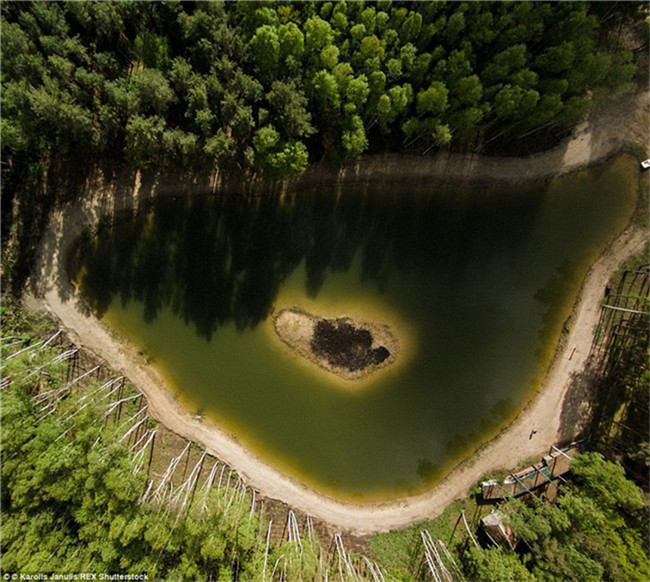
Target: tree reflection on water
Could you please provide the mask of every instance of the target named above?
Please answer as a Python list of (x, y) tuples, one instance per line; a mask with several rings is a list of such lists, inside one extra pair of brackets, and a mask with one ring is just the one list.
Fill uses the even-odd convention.
[(299, 193), (282, 198), (274, 196), (252, 198), (224, 197), (160, 198), (152, 202), (135, 217), (103, 227), (98, 236), (85, 235), (70, 255), (69, 267), (71, 278), (79, 283), (84, 298), (91, 309), (101, 317), (114, 299), (143, 302), (145, 320), (152, 321), (164, 306), (170, 306), (175, 314), (196, 326), (197, 333), (209, 340), (218, 327), (234, 322), (238, 329), (252, 328), (268, 317), (283, 282), (304, 260), (308, 295), (316, 298), (329, 273), (347, 271), (359, 254), (362, 280), (376, 285), (379, 292), (387, 286), (393, 273), (437, 271), (451, 277), (457, 267), (508, 249), (525, 240), (541, 197), (538, 192), (508, 198), (508, 204), (495, 204), (492, 196), (442, 190), (435, 194), (358, 186), (341, 194), (316, 191)]

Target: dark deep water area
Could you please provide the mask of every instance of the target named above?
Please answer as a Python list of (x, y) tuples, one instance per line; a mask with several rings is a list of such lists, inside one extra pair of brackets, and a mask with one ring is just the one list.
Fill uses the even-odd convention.
[[(123, 337), (148, 357), (189, 410), (213, 419), (267, 461), (317, 489), (342, 498), (362, 500), (383, 499), (420, 491), (430, 486), (514, 416), (541, 384), (586, 271), (608, 242), (625, 227), (634, 210), (638, 170), (635, 161), (622, 156), (590, 170), (530, 187), (357, 185), (258, 198), (206, 197), (156, 199), (137, 215), (82, 238), (70, 257), (71, 274), (87, 304)], [(271, 331), (271, 313), (290, 306), (333, 317), (354, 315), (362, 320), (395, 325), (404, 349), (402, 363), (360, 386), (333, 381), (318, 368), (283, 349)]]

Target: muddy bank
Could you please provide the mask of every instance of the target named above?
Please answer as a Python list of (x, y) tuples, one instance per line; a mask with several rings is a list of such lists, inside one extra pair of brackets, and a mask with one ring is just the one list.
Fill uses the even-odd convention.
[(278, 311), (273, 321), (275, 331), (280, 339), (297, 354), (329, 372), (345, 380), (353, 381), (365, 378), (374, 372), (393, 363), (399, 353), (399, 343), (387, 325), (355, 321), (348, 317), (329, 319), (310, 314), (296, 307)]

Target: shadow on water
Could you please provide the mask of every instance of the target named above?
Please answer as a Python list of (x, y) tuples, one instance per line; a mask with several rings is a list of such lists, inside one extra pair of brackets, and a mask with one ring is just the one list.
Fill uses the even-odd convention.
[[(561, 332), (576, 294), (591, 257), (622, 227), (632, 203), (632, 190), (620, 190), (627, 168), (619, 165), (595, 183), (587, 173), (533, 189), (510, 190), (429, 186), (351, 186), (316, 189), (278, 197), (191, 197), (165, 183), (164, 198), (138, 199), (135, 213), (109, 219), (79, 242), (71, 256), (70, 272), (88, 306), (150, 355), (191, 412), (199, 409), (265, 458), (290, 468), (301, 480), (351, 496), (427, 489), (506, 425), (538, 386)], [(413, 347), (408, 364), (380, 379), (371, 390), (356, 394), (334, 389), (325, 377), (291, 358), (278, 357), (277, 342), (268, 341), (267, 327), (258, 325), (283, 301), (304, 301), (308, 310), (328, 312), (347, 301), (355, 307), (367, 301), (368, 311), (395, 314)], [(566, 439), (582, 413), (580, 389), (562, 419)]]
[(543, 198), (541, 189), (516, 195), (500, 192), (455, 192), (448, 188), (438, 192), (357, 186), (345, 192), (313, 191), (282, 197), (243, 198), (235, 197), (195, 197), (161, 198), (152, 201), (133, 218), (102, 227), (98, 236), (84, 235), (70, 254), (70, 277), (77, 282), (89, 307), (101, 318), (114, 300), (142, 302), (146, 321), (153, 321), (164, 307), (171, 307), (173, 313), (194, 325), (198, 334), (208, 340), (219, 327), (233, 322), (239, 330), (254, 327), (269, 315), (283, 282), (304, 261), (308, 296), (316, 297), (329, 274), (348, 271), (355, 260), (359, 260), (362, 280), (383, 292), (394, 277), (413, 273), (440, 273), (452, 278), (457, 270), (507, 251), (525, 241)]

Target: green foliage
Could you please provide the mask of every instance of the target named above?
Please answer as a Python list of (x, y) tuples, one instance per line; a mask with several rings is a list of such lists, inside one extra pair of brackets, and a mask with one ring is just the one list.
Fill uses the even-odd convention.
[(270, 118), (275, 122), (277, 126), (287, 138), (297, 138), (309, 136), (315, 131), (311, 123), (311, 115), (307, 110), (308, 100), (295, 81), (291, 80), (286, 82), (277, 81), (273, 83), (271, 90), (266, 96), (269, 107)]
[(56, 323), (44, 312), (33, 313), (23, 308), (16, 299), (7, 294), (3, 294), (0, 303), (0, 321), (2, 325), (2, 337), (6, 338), (14, 336), (20, 337), (26, 341), (32, 341), (32, 336), (48, 337), (56, 331), (57, 327)]
[(576, 477), (577, 482), (581, 485), (581, 489), (602, 506), (609, 510), (621, 510), (631, 513), (641, 509), (645, 504), (641, 491), (634, 483), (626, 478), (623, 469), (620, 465), (608, 462), (598, 453), (591, 452), (583, 454), (577, 457), (572, 464), (572, 472)]
[(280, 55), (280, 43), (276, 29), (268, 25), (264, 25), (257, 29), (249, 45), (252, 59), (261, 75), (267, 78), (272, 78), (277, 67)]
[(389, 573), (397, 580), (417, 580), (417, 558), (421, 549), (421, 532), (426, 529), (431, 535), (433, 539), (442, 539), (458, 560), (457, 551), (463, 541), (461, 528), (455, 527), (461, 510), (471, 513), (476, 509), (475, 500), (471, 497), (461, 502), (456, 502), (447, 507), (441, 515), (433, 519), (418, 523), (406, 528), (372, 536), (368, 542), (369, 555), (383, 565)]
[(527, 505), (515, 499), (501, 507), (507, 514), (514, 533), (526, 542), (532, 551), (529, 567), (536, 580), (544, 580), (636, 580), (647, 579), (650, 574), (647, 546), (647, 525), (648, 508), (639, 488), (626, 478), (620, 465), (606, 461), (600, 454), (591, 452), (577, 455), (572, 463), (574, 483), (564, 488), (556, 505), (543, 504)]
[(167, 80), (161, 71), (154, 69), (146, 69), (134, 72), (131, 76), (129, 90), (132, 91), (135, 97), (135, 107), (137, 112), (143, 114), (156, 114), (161, 115), (165, 113), (175, 98)]
[(304, 36), (299, 27), (293, 21), (280, 26), (278, 32), (280, 47), (280, 58), (286, 60), (291, 58), (297, 63), (301, 61), (304, 53)]
[(389, 572), (398, 575), (403, 579), (410, 577), (411, 561), (414, 546), (418, 543), (418, 531), (412, 528), (407, 528), (373, 536), (369, 541), (369, 547), (372, 557), (387, 566)]
[(448, 108), (448, 91), (443, 83), (437, 81), (432, 83), (428, 89), (420, 91), (417, 96), (417, 104), (416, 111), (420, 114), (429, 113), (433, 115), (440, 115)]
[(291, 140), (280, 147), (267, 157), (266, 166), (271, 176), (292, 178), (300, 175), (306, 168), (308, 158), (307, 147), (300, 141)]
[(148, 167), (160, 161), (162, 153), (162, 140), (165, 127), (165, 123), (164, 119), (158, 116), (143, 116), (137, 115), (129, 121), (126, 130), (126, 151), (129, 156), (138, 165), (142, 167)]
[(317, 16), (314, 16), (305, 20), (303, 28), (305, 35), (305, 49), (309, 57), (315, 59), (326, 46), (332, 43), (334, 37), (332, 29), (330, 25), (327, 21), (323, 20)]
[[(590, 5), (415, 3), (403, 6), (336, 2), (313, 7), (297, 3), (250, 5), (231, 3), (63, 3), (12, 3), (2, 11), (3, 108), (2, 145), (4, 156), (43, 156), (45, 151), (78, 155), (112, 153), (146, 168), (159, 160), (184, 168), (216, 163), (222, 172), (238, 172), (268, 163), (252, 142), (258, 128), (270, 121), (286, 142), (317, 134), (308, 143), (311, 155), (357, 156), (373, 144), (397, 149), (403, 142), (402, 128), (421, 139), (408, 141), (411, 147), (449, 146), (464, 149), (480, 137), (490, 143), (503, 134), (507, 140), (540, 128), (568, 129), (587, 115), (598, 88), (613, 96), (628, 90), (635, 72), (634, 53), (611, 49), (616, 29), (610, 29), (610, 18), (595, 18)], [(614, 7), (627, 19), (643, 20), (646, 11)], [(413, 117), (434, 117), (415, 132)], [(274, 164), (294, 175), (299, 164)]]
[(368, 143), (361, 118), (354, 114), (350, 119), (346, 128), (343, 133), (343, 148), (346, 156), (353, 158), (361, 154), (367, 147)]
[(313, 94), (313, 100), (323, 109), (337, 109), (340, 103), (340, 99), (336, 79), (330, 72), (323, 70), (315, 74), (312, 82)]
[(144, 66), (156, 69), (166, 69), (169, 64), (169, 51), (167, 38), (158, 36), (150, 32), (145, 32), (137, 35), (134, 40), (133, 46), (133, 50), (137, 57)]
[(463, 556), (463, 561), (466, 572), (470, 580), (480, 580), (486, 582), (534, 582), (535, 578), (521, 562), (516, 554), (500, 547), (488, 550), (484, 550), (470, 545)]
[(648, 555), (648, 506), (640, 490), (626, 478), (620, 466), (606, 461), (598, 453), (585, 453), (576, 456), (572, 465), (575, 469), (572, 482), (561, 486), (561, 494), (556, 504), (544, 503), (538, 500), (525, 503), (515, 498), (502, 504), (500, 508), (513, 532), (521, 542), (517, 552), (505, 547), (486, 549), (474, 546), (461, 526), (454, 528), (463, 508), (468, 516), (481, 512), (470, 498), (452, 505), (438, 518), (401, 530), (373, 536), (368, 542), (370, 555), (384, 565), (389, 574), (400, 580), (417, 579), (418, 553), (421, 549), (420, 532), (426, 529), (434, 539), (443, 540), (455, 555), (468, 580), (495, 581), (590, 581), (610, 580), (615, 581), (646, 580), (650, 574)]
[[(264, 547), (258, 535), (259, 525), (256, 514), (250, 514), (250, 497), (226, 499), (224, 490), (212, 489), (206, 503), (210, 510), (203, 511), (202, 504), (194, 503), (183, 516), (138, 502), (147, 482), (143, 472), (134, 475), (130, 452), (121, 437), (126, 429), (103, 418), (104, 408), (97, 402), (81, 402), (79, 393), (71, 393), (57, 405), (52, 414), (43, 416), (33, 398), (39, 378), (47, 379), (40, 389), (61, 389), (65, 379), (65, 362), (55, 361), (52, 352), (35, 350), (20, 355), (3, 363), (3, 376), (12, 378), (11, 386), (3, 390), (3, 405), (1, 409), (3, 530), (2, 537), (3, 571), (50, 574), (68, 571), (106, 571), (137, 574), (145, 571), (151, 579), (224, 579), (259, 578), (260, 555)], [(40, 376), (30, 373), (35, 369), (40, 369)]]

